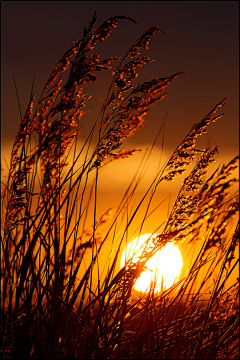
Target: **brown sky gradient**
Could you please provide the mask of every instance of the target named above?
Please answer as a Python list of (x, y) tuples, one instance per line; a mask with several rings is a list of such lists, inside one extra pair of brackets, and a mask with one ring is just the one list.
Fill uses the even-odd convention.
[[(143, 1), (137, 2), (123, 1), (83, 1), (77, 2), (65, 1), (53, 2), (3, 1), (1, 4), (2, 40), (2, 101), (1, 105), (2, 117), (2, 140), (13, 139), (19, 125), (19, 112), (12, 77), (12, 71), (16, 79), (22, 109), (23, 113), (28, 102), (33, 77), (36, 73), (35, 90), (37, 100), (48, 76), (63, 53), (72, 46), (72, 42), (80, 38), (84, 27), (87, 26), (96, 9), (98, 26), (108, 17), (121, 14), (134, 18), (138, 25), (125, 20), (121, 22), (108, 39), (97, 48), (102, 57), (123, 55), (138, 37), (144, 33), (150, 26), (157, 26), (169, 35), (164, 35), (159, 33), (155, 35), (146, 54), (157, 60), (153, 63), (146, 65), (141, 74), (139, 81), (156, 77), (168, 76), (179, 71), (190, 71), (189, 75), (182, 75), (167, 88), (168, 97), (151, 109), (146, 121), (147, 128), (136, 135), (131, 141), (138, 145), (151, 143), (155, 133), (164, 117), (168, 113), (165, 131), (165, 146), (172, 150), (182, 139), (193, 124), (198, 121), (213, 108), (216, 103), (226, 96), (230, 96), (232, 100), (224, 110), (226, 114), (220, 122), (211, 126), (208, 134), (203, 140), (203, 144), (219, 145), (222, 152), (235, 154), (238, 150), (238, 116), (239, 90), (238, 86), (239, 70), (239, 20), (238, 11), (239, 3), (234, 1), (199, 2), (187, 1)], [(95, 96), (89, 106), (91, 112), (87, 120), (94, 119), (105, 96), (111, 74), (101, 74), (99, 83), (85, 87), (88, 92)]]
[[(20, 118), (12, 76), (13, 71), (16, 80), (22, 112), (24, 113), (29, 100), (33, 76), (36, 75), (34, 90), (37, 101), (52, 70), (66, 50), (72, 46), (72, 42), (80, 39), (85, 28), (97, 9), (97, 27), (109, 17), (116, 15), (124, 15), (132, 17), (138, 24), (125, 20), (121, 21), (107, 40), (96, 47), (101, 59), (112, 56), (123, 56), (137, 39), (150, 27), (157, 26), (167, 34), (158, 33), (152, 38), (149, 50), (143, 53), (156, 61), (142, 68), (137, 82), (146, 81), (156, 77), (166, 77), (180, 71), (189, 71), (190, 74), (181, 75), (166, 89), (168, 96), (149, 110), (145, 123), (146, 128), (140, 131), (126, 143), (127, 147), (145, 148), (151, 145), (166, 114), (167, 118), (165, 125), (163, 162), (183, 139), (194, 123), (198, 122), (219, 102), (228, 95), (232, 99), (228, 105), (223, 108), (224, 117), (209, 127), (208, 134), (203, 136), (197, 143), (199, 147), (220, 146), (220, 154), (215, 158), (219, 162), (227, 162), (239, 153), (239, 2), (235, 1), (31, 1), (1, 1), (1, 48), (2, 52), (1, 73), (1, 141), (2, 156), (9, 162), (10, 150), (14, 137), (18, 129)], [(109, 206), (116, 206), (139, 164), (142, 152), (133, 158), (111, 165), (102, 171), (99, 213)], [(85, 109), (91, 111), (86, 114), (82, 129), (82, 138), (87, 137), (90, 126), (96, 118), (111, 82), (111, 70), (107, 73), (100, 73), (99, 83), (87, 85), (84, 91), (94, 96)], [(156, 172), (160, 157), (161, 142), (160, 138), (149, 162), (149, 167), (139, 193), (143, 194)], [(176, 194), (178, 186), (183, 178), (178, 181), (164, 186), (155, 201), (160, 201), (172, 194)], [(157, 212), (152, 223), (146, 225), (145, 232), (151, 232), (158, 222), (167, 218), (167, 205)]]

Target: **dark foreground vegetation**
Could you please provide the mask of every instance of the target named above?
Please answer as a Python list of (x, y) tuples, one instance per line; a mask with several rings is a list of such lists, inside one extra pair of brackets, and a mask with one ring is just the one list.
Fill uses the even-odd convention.
[[(84, 28), (83, 37), (65, 53), (52, 72), (35, 107), (33, 89), (27, 109), (21, 121), (12, 149), (8, 180), (1, 186), (1, 358), (64, 359), (108, 358), (129, 359), (139, 358), (188, 359), (236, 359), (239, 354), (239, 339), (238, 302), (239, 278), (229, 281), (238, 262), (235, 256), (239, 238), (238, 213), (238, 192), (234, 190), (237, 182), (233, 175), (239, 157), (220, 167), (208, 178), (208, 168), (219, 148), (197, 149), (196, 139), (207, 132), (207, 126), (222, 117), (218, 112), (230, 99), (224, 98), (200, 121), (195, 124), (165, 164), (157, 173), (145, 195), (137, 203), (132, 200), (142, 176), (141, 171), (134, 177), (114, 214), (108, 208), (102, 216), (97, 216), (97, 192), (101, 168), (109, 163), (132, 156), (138, 149), (125, 150), (122, 142), (143, 127), (144, 119), (150, 107), (165, 97), (164, 89), (182, 73), (178, 73), (166, 78), (155, 78), (143, 83), (136, 83), (137, 69), (153, 61), (147, 56), (141, 56), (140, 52), (148, 47), (151, 37), (160, 30), (154, 26), (140, 37), (123, 57), (110, 57), (102, 61), (94, 50), (95, 45), (108, 37), (119, 21), (135, 21), (125, 16), (114, 16), (97, 28), (95, 14), (88, 28)], [(184, 243), (189, 248), (194, 243), (202, 243), (187, 273), (171, 288), (156, 294), (153, 287), (147, 294), (134, 294), (132, 289), (147, 260), (167, 242)], [(120, 270), (117, 266), (122, 245), (126, 242), (133, 221), (144, 208), (144, 215), (140, 220), (135, 234), (140, 235), (144, 222), (150, 215), (150, 207), (157, 189), (165, 182), (170, 182), (192, 165), (192, 169), (186, 176), (164, 225), (156, 224), (156, 233), (160, 233), (153, 244), (146, 247), (138, 263), (130, 262)], [(86, 93), (90, 84), (98, 81), (97, 73), (115, 66), (112, 81), (98, 117), (87, 137), (83, 139), (79, 131), (85, 115), (83, 108), (91, 96)], [(112, 252), (106, 264), (102, 264), (101, 256), (105, 243)], [(219, 268), (217, 275), (213, 279), (212, 272)], [(92, 227), (87, 226), (90, 218)]]

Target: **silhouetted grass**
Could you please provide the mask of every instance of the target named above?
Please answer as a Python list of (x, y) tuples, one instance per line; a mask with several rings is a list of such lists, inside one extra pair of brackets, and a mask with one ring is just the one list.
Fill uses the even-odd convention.
[[(144, 118), (150, 107), (167, 96), (163, 91), (181, 72), (165, 78), (156, 78), (140, 84), (133, 83), (137, 76), (136, 69), (154, 61), (146, 56), (140, 56), (140, 50), (147, 49), (151, 37), (160, 30), (153, 26), (132, 46), (124, 57), (111, 57), (101, 61), (97, 53), (90, 54), (98, 41), (104, 41), (120, 20), (135, 21), (125, 16), (112, 17), (95, 29), (95, 14), (88, 28), (84, 28), (83, 36), (60, 60), (50, 76), (35, 108), (33, 91), (13, 145), (8, 179), (2, 190), (1, 267), (1, 357), (6, 358), (170, 358), (221, 358), (237, 358), (239, 353), (238, 332), (238, 279), (230, 286), (228, 280), (239, 261), (233, 257), (238, 244), (239, 227), (235, 224), (238, 213), (238, 194), (230, 192), (237, 180), (231, 174), (237, 166), (238, 156), (228, 164), (221, 166), (206, 180), (207, 170), (217, 152), (218, 148), (196, 149), (196, 138), (207, 132), (207, 126), (220, 118), (216, 113), (230, 98), (225, 98), (207, 115), (193, 127), (166, 163), (157, 173), (142, 199), (136, 205), (133, 198), (144, 172), (144, 163), (127, 189), (116, 211), (109, 209), (98, 219), (96, 213), (98, 184), (101, 167), (134, 154), (138, 149), (122, 149), (122, 142), (143, 127)], [(120, 271), (117, 266), (122, 248), (130, 236), (130, 229), (140, 210), (144, 209), (144, 214), (135, 232), (136, 236), (141, 235), (144, 222), (151, 214), (150, 207), (156, 191), (162, 182), (171, 181), (192, 163), (196, 163), (185, 179), (165, 224), (156, 224), (156, 234), (161, 231), (152, 244), (147, 245), (138, 263), (129, 262)], [(149, 258), (168, 242), (183, 243), (187, 248), (201, 242), (201, 247), (183, 278), (169, 289), (156, 293), (153, 283), (150, 292), (143, 294), (133, 292), (133, 285)], [(111, 69), (110, 63), (119, 62), (98, 117), (84, 143), (80, 146), (80, 124), (84, 115), (83, 108), (90, 97), (84, 90), (87, 84), (98, 81), (97, 72)], [(100, 256), (107, 249), (111, 254), (103, 264)], [(60, 75), (68, 70), (68, 78), (64, 81)], [(98, 137), (97, 145), (92, 141), (95, 133)], [(217, 277), (213, 278), (212, 272), (219, 268)], [(93, 219), (92, 227), (88, 227), (88, 219)]]

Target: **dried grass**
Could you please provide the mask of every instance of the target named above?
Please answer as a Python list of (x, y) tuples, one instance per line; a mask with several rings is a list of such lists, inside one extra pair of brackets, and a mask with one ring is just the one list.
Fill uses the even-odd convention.
[[(229, 288), (228, 280), (238, 263), (234, 256), (238, 244), (239, 228), (236, 222), (238, 211), (238, 195), (230, 192), (237, 180), (231, 175), (237, 164), (238, 157), (220, 168), (206, 180), (207, 169), (219, 149), (196, 149), (196, 138), (207, 132), (208, 125), (223, 116), (214, 114), (230, 99), (225, 97), (204, 119), (195, 124), (165, 165), (160, 169), (146, 193), (136, 206), (133, 202), (133, 196), (143, 175), (141, 171), (133, 180), (115, 212), (110, 207), (98, 220), (96, 213), (99, 169), (111, 162), (131, 156), (140, 149), (125, 150), (122, 142), (144, 126), (144, 119), (150, 107), (167, 96), (163, 91), (180, 73), (164, 78), (158, 78), (136, 85), (137, 69), (154, 60), (140, 56), (141, 49), (147, 49), (151, 38), (160, 29), (152, 27), (136, 41), (123, 58), (110, 57), (100, 62), (98, 53), (90, 54), (98, 41), (104, 41), (120, 20), (134, 20), (125, 16), (116, 16), (106, 20), (100, 27), (95, 28), (96, 18), (95, 14), (88, 28), (84, 28), (83, 37), (68, 50), (55, 67), (34, 110), (34, 96), (33, 91), (13, 145), (8, 179), (2, 191), (1, 270), (1, 357), (6, 358), (169, 358), (236, 359), (239, 353), (238, 332), (238, 303), (239, 279)], [(185, 179), (169, 215), (168, 221), (153, 243), (147, 245), (138, 263), (130, 263), (119, 271), (117, 267), (121, 247), (128, 236), (133, 221), (144, 206), (145, 214), (137, 229), (139, 236), (145, 220), (151, 215), (150, 206), (157, 189), (163, 181), (171, 181), (198, 157), (193, 169)], [(185, 277), (169, 289), (155, 294), (153, 284), (150, 292), (139, 295), (132, 293), (133, 285), (149, 258), (168, 242), (183, 242), (188, 246), (201, 241), (202, 246)], [(111, 69), (110, 63), (121, 61), (113, 73), (113, 79), (99, 115), (79, 153), (77, 151), (80, 134), (80, 121), (84, 116), (83, 108), (91, 96), (85, 93), (82, 86), (99, 80), (95, 73)], [(113, 255), (104, 265), (100, 261), (104, 246), (112, 246)], [(98, 130), (98, 141), (91, 154), (90, 150), (93, 136)], [(69, 70), (68, 79), (64, 82), (60, 74)], [(211, 275), (218, 265), (220, 270), (215, 280)], [(86, 226), (90, 215), (94, 221), (92, 227)], [(92, 172), (95, 179), (91, 185), (90, 179)], [(71, 152), (73, 158), (66, 167)], [(149, 195), (147, 206), (142, 205)], [(199, 280), (202, 268), (205, 275)], [(208, 293), (208, 301), (203, 297)]]

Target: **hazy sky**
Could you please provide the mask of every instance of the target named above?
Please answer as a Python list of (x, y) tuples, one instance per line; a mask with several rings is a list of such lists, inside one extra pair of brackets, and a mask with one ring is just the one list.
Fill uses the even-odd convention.
[[(64, 52), (70, 48), (73, 42), (81, 38), (84, 27), (88, 25), (96, 9), (98, 27), (108, 17), (122, 14), (134, 18), (138, 25), (126, 20), (122, 20), (106, 41), (96, 48), (102, 58), (123, 55), (137, 39), (150, 27), (157, 26), (169, 35), (158, 33), (152, 38), (149, 50), (143, 53), (155, 59), (154, 63), (146, 65), (137, 81), (168, 76), (180, 71), (190, 71), (190, 74), (182, 75), (167, 88), (168, 97), (151, 109), (146, 118), (146, 129), (139, 132), (131, 141), (138, 146), (151, 143), (164, 117), (168, 113), (165, 131), (165, 147), (172, 149), (181, 141), (194, 123), (200, 120), (220, 101), (228, 95), (233, 99), (223, 110), (226, 114), (219, 122), (210, 126), (208, 134), (201, 140), (203, 145), (220, 146), (220, 151), (226, 155), (238, 154), (239, 82), (239, 2), (235, 1), (35, 1), (1, 1), (2, 46), (1, 89), (2, 132), (1, 136), (3, 141), (12, 140), (18, 128), (20, 118), (12, 76), (13, 71), (16, 80), (22, 111), (25, 111), (29, 98), (33, 77), (36, 73), (35, 84), (36, 101), (39, 97), (42, 89), (53, 68)], [(98, 84), (90, 84), (85, 91), (95, 96), (87, 108), (92, 111), (87, 115), (92, 121), (100, 109), (101, 103), (105, 97), (111, 76), (101, 72)]]

